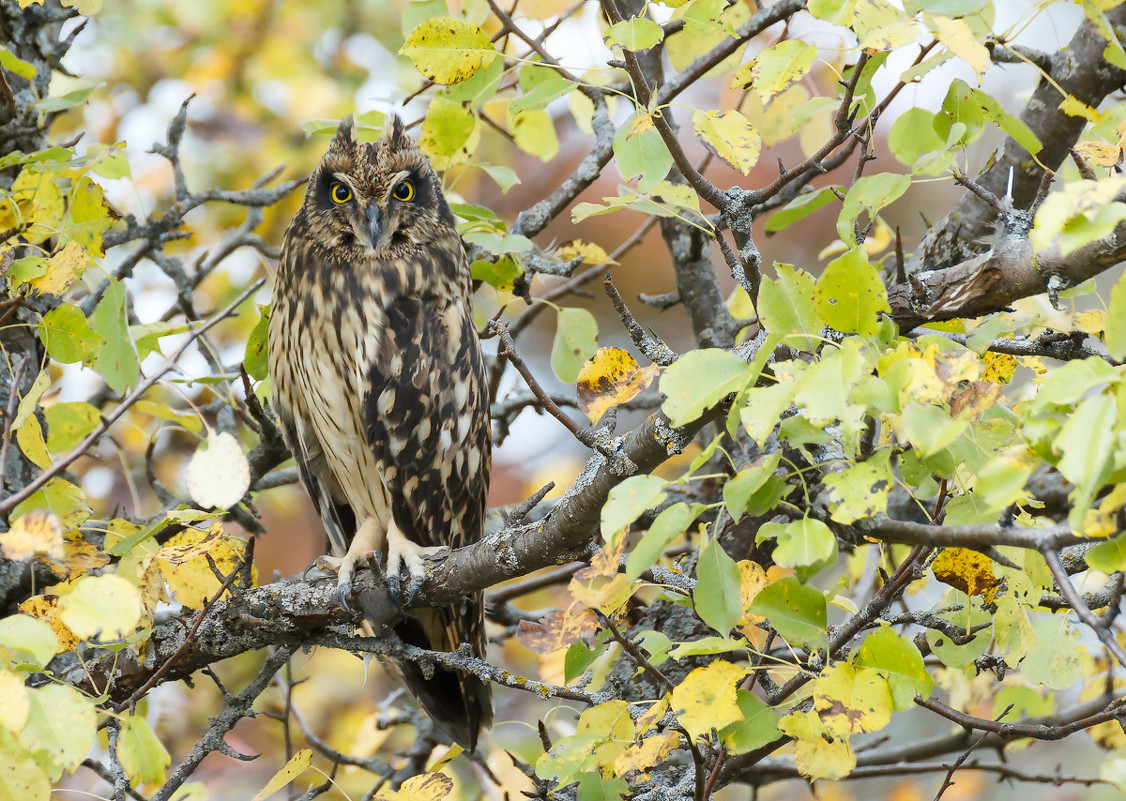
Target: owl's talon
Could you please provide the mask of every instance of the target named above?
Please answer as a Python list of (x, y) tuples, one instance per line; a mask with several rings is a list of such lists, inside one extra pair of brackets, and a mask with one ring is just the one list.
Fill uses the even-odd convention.
[(338, 586), (337, 594), (341, 605), (347, 613), (352, 613), (353, 610), (348, 602), (348, 597), (351, 593), (351, 582), (347, 584)]

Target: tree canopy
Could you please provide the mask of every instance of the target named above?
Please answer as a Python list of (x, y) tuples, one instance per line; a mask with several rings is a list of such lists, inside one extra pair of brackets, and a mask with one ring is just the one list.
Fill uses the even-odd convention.
[[(997, 783), (1097, 800), (1126, 791), (1126, 641), (1119, 617), (1126, 564), (1126, 186), (1121, 166), (1126, 138), (1126, 7), (1113, 0), (1019, 5), (981, 0), (577, 0), (192, 3), (0, 0), (0, 801), (93, 796), (151, 801), (283, 797), (435, 801), (442, 798), (704, 799), (753, 792), (866, 797), (997, 797)], [(490, 658), (420, 650), (383, 631), (367, 638), (337, 598), (335, 578), (300, 571), (324, 546), (271, 412), (265, 348), (270, 276), (284, 229), (339, 117), (354, 113), (361, 136), (375, 139), (389, 113), (399, 113), (442, 177), (473, 267), (476, 318), (488, 360), (496, 463), (486, 540), (431, 560), (417, 605), (440, 605), (487, 588)], [(472, 756), (451, 745), (370, 656), (462, 667), (494, 684), (498, 723)], [(387, 595), (380, 574), (363, 570), (359, 587)]]

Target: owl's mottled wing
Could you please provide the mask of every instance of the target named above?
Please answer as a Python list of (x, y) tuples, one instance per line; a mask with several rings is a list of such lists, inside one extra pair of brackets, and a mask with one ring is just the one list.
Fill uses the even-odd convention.
[(480, 538), (483, 523), (489, 470), (488, 413), (485, 372), (478, 339), (468, 309), (458, 300), (439, 310), (423, 299), (400, 296), (386, 308), (381, 352), (370, 373), (368, 393), (364, 401), (364, 422), (367, 439), (385, 469), (384, 476), (392, 497), (392, 513), (400, 529), (418, 545), (460, 547)]
[[(327, 461), (322, 443), (310, 423), (311, 417), (306, 407), (307, 399), (302, 392), (282, 392), (279, 379), (285, 375), (284, 390), (296, 386), (294, 371), (299, 370), (297, 356), (291, 349), (294, 331), (311, 329), (316, 323), (314, 305), (290, 286), (280, 285), (275, 290), (271, 315), (269, 358), (271, 374), (275, 381), (274, 409), (285, 441), (293, 454), (299, 473), (333, 546), (343, 553), (356, 528), (355, 514), (345, 498)], [(288, 230), (282, 251), (278, 277), (296, 275), (303, 261), (311, 258), (307, 246), (302, 244), (309, 239), (303, 227), (299, 226)]]
[[(430, 298), (399, 297), (386, 308), (382, 350), (371, 372), (363, 409), (366, 437), (383, 469), (395, 522), (405, 535), (418, 545), (460, 547), (478, 540), (482, 534), (490, 464), (488, 399), (481, 347), (468, 308), (459, 300), (437, 309)], [(491, 703), (488, 688), (479, 679), (459, 672), (435, 672), (427, 677), (414, 662), (400, 665), (405, 680), (433, 717), (447, 725), (461, 742), (475, 743), (477, 730), (491, 721)], [(437, 609), (417, 609), (409, 625), (418, 629), (400, 632), (409, 642), (434, 649), (455, 650), (463, 641), (471, 644), (475, 653), (484, 654), (486, 646), (481, 593), (456, 605)]]

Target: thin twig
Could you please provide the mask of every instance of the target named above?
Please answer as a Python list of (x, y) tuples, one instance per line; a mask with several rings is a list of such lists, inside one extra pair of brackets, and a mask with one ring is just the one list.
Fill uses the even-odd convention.
[(577, 423), (560, 409), (542, 388), (521, 357), (517, 354), (514, 342), (505, 323), (493, 320), (490, 325), (500, 338), (503, 349), (500, 354), (506, 358), (520, 374), (529, 388), (538, 399), (545, 410), (559, 421), (583, 446), (602, 452), (593, 431)]

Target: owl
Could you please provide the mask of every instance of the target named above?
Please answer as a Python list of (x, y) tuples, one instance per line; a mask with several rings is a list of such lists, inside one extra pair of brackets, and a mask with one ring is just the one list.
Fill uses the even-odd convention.
[[(466, 255), (435, 171), (404, 131), (398, 116), (390, 118), (381, 139), (374, 143), (358, 142), (352, 118), (344, 119), (308, 182), (304, 202), (285, 233), (269, 320), (268, 357), (276, 414), (301, 476), (326, 529), (330, 553), (317, 562), (337, 571), (341, 601), (347, 606), (355, 567), (369, 560), (381, 560), (393, 599), (407, 606), (423, 583), (425, 554), (470, 544), (482, 536), (491, 458), (487, 385), (481, 349), (470, 306), (471, 278)], [(473, 751), (481, 727), (492, 724), (491, 696), (487, 686), (475, 676), (438, 666), (425, 672), (414, 662), (396, 666), (424, 709), (454, 740)], [(450, 607), (413, 609), (394, 625), (402, 640), (425, 648), (450, 651), (467, 642), (478, 657), (485, 654), (483, 598), (479, 592)], [(362, 592), (355, 600), (368, 611)]]

